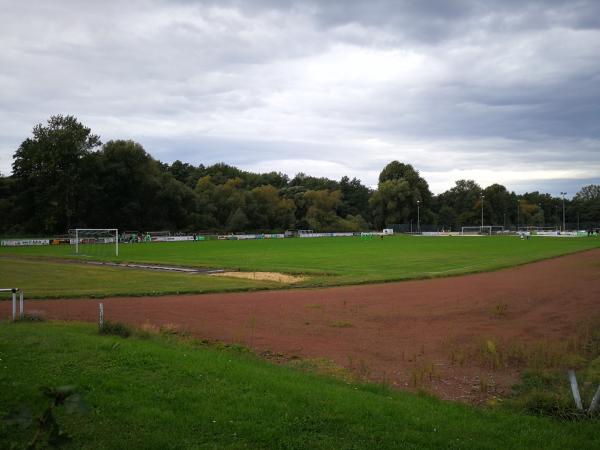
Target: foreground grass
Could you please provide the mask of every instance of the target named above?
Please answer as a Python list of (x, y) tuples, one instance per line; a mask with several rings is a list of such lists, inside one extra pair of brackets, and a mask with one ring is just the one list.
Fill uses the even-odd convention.
[(151, 295), (173, 293), (202, 293), (239, 290), (263, 289), (277, 286), (277, 283), (260, 282), (192, 274), (159, 272), (72, 264), (61, 264), (56, 262), (9, 258), (0, 258), (0, 287), (21, 287), (25, 289), (27, 298), (39, 298), (94, 297), (121, 295)]
[[(217, 241), (135, 244), (125, 244), (120, 246), (120, 257), (98, 254), (96, 249), (88, 249), (92, 259), (236, 269), (247, 271), (266, 271), (311, 275), (301, 286), (314, 286), (363, 283), (445, 276), (493, 270), (593, 248), (600, 248), (600, 238), (563, 238), (535, 237), (528, 242), (513, 236), (495, 237), (428, 237), (394, 236), (381, 239), (365, 240), (359, 237), (240, 241)], [(31, 256), (62, 258), (73, 258), (72, 249), (66, 245), (40, 247), (0, 248), (0, 255)]]
[[(0, 324), (0, 405), (2, 415), (26, 403), (38, 413), (46, 406), (39, 387), (74, 384), (80, 387), (91, 410), (86, 416), (60, 415), (59, 422), (74, 438), (73, 448), (149, 448), (308, 449), (500, 448), (538, 449), (600, 448), (596, 422), (569, 423), (496, 411), (483, 410), (436, 400), (429, 397), (393, 392), (378, 386), (349, 384), (266, 363), (249, 354), (215, 350), (192, 343), (183, 344), (161, 337), (123, 339), (115, 336), (99, 336), (93, 326), (55, 323)], [(0, 425), (0, 448), (13, 442), (23, 444), (31, 435), (7, 425)]]

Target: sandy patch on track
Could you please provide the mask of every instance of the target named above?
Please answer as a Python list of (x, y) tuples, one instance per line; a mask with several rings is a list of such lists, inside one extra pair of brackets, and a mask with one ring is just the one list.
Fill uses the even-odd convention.
[(304, 277), (294, 276), (291, 275), (273, 272), (222, 272), (218, 273), (213, 273), (209, 276), (215, 276), (239, 278), (262, 281), (273, 281), (286, 284), (292, 284), (297, 283), (304, 280)]

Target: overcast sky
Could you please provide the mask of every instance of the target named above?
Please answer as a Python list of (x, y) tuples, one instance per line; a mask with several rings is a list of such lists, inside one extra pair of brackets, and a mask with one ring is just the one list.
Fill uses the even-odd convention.
[(434, 193), (445, 191), (459, 178), (473, 179), (485, 186), (498, 181), (514, 191), (541, 190), (556, 194), (566, 190), (571, 197), (583, 184), (600, 183), (600, 1), (450, 0), (428, 1), (373, 0), (367, 1), (103, 1), (99, 2), (0, 0), (0, 172), (10, 174), (13, 153), (35, 125), (55, 114), (73, 114), (105, 140), (134, 138), (153, 156), (168, 163), (177, 159), (195, 164), (223, 162), (254, 171), (302, 172), (337, 179), (346, 174), (373, 186), (382, 167), (393, 159), (412, 164), (428, 180)]

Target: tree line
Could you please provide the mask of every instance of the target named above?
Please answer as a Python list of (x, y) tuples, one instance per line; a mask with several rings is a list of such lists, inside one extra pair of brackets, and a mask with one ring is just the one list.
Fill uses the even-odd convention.
[[(462, 226), (480, 225), (483, 202), (484, 225), (518, 225), (554, 226), (562, 223), (563, 199), (538, 191), (517, 195), (498, 183), (484, 188), (471, 180), (457, 180), (455, 186), (440, 195), (432, 195), (426, 180), (409, 164), (392, 161), (381, 171), (376, 189), (367, 188), (359, 179), (344, 176), (340, 181), (300, 173), (291, 178), (280, 172), (252, 173), (223, 163), (196, 166), (179, 161), (167, 164), (154, 159), (140, 144), (130, 140), (112, 140), (105, 143), (87, 127), (72, 116), (57, 115), (34, 127), (31, 136), (24, 140), (14, 154), (11, 176), (0, 176), (0, 233), (5, 235), (30, 234), (61, 234), (72, 228), (118, 228), (122, 230), (161, 230), (206, 232), (281, 231), (288, 229), (311, 229), (317, 231), (357, 231), (395, 226), (416, 232), (418, 217), (422, 229), (458, 229)], [(565, 203), (566, 222), (585, 228), (600, 223), (600, 185), (588, 185)]]

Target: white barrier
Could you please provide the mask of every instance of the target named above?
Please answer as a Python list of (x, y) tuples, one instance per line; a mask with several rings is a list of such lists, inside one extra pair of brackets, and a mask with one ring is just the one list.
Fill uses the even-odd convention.
[(238, 235), (219, 235), (216, 239), (223, 240), (245, 240), (266, 239), (281, 239), (285, 238), (285, 234), (240, 234)]
[(557, 231), (538, 231), (535, 235), (545, 237), (576, 237), (581, 235), (578, 232), (574, 231), (573, 232), (569, 231), (563, 231), (565, 232)]
[(331, 233), (304, 233), (299, 235), (300, 238), (309, 238), (330, 237), (350, 237), (354, 236), (354, 232), (333, 232)]
[(16, 297), (19, 292), (19, 319), (23, 320), (24, 316), (24, 294), (22, 290), (18, 288), (5, 288), (0, 290), (0, 292), (12, 292), (12, 320), (15, 321), (17, 316), (17, 307), (16, 309), (17, 302)]
[(155, 242), (166, 242), (187, 241), (194, 241), (194, 236), (155, 236), (157, 237), (152, 237), (152, 241)]
[(50, 239), (7, 239), (1, 241), (0, 244), (2, 246), (29, 246), (46, 245), (50, 245)]

